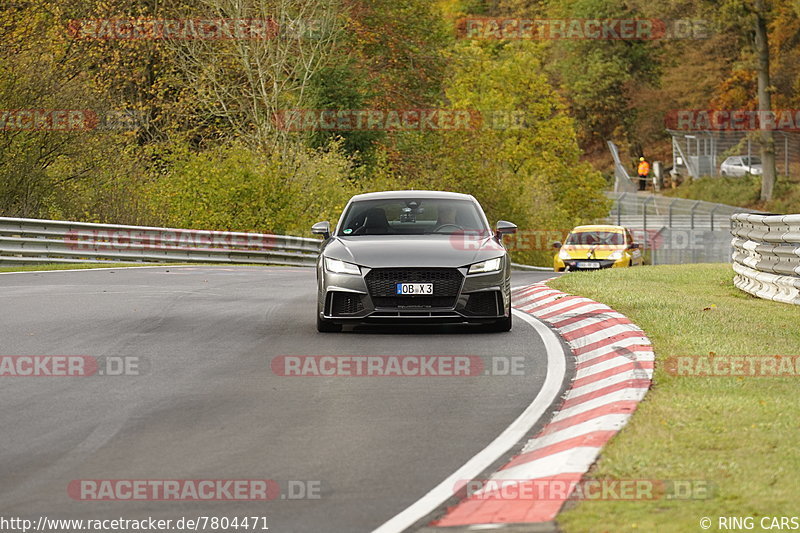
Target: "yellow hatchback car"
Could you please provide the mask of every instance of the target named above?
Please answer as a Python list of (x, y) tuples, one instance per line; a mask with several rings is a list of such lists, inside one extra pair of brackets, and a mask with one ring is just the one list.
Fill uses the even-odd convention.
[(559, 242), (554, 243), (554, 247), (559, 250), (554, 259), (554, 268), (556, 272), (639, 266), (643, 264), (643, 259), (639, 243), (635, 243), (629, 230), (621, 226), (601, 225), (576, 226), (569, 234), (563, 244)]

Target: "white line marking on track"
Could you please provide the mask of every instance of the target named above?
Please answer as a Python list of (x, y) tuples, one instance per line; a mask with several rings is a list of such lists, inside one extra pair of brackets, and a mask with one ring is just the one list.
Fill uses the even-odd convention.
[(454, 488), (458, 482), (475, 478), (526, 436), (530, 430), (547, 411), (560, 392), (566, 370), (566, 358), (568, 354), (564, 349), (557, 335), (541, 322), (530, 315), (513, 310), (516, 316), (531, 325), (544, 343), (547, 354), (547, 374), (541, 390), (533, 401), (520, 416), (493, 441), (455, 472), (413, 504), (377, 528), (373, 533), (397, 533), (402, 532), (433, 511), (454, 494)]

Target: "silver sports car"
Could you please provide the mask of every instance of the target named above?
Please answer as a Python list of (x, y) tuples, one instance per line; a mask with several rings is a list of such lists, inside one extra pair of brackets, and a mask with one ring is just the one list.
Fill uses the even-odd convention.
[(517, 229), (511, 222), (500, 221), (493, 232), (480, 205), (473, 196), (446, 192), (416, 191), (395, 191), (357, 195), (349, 201), (334, 233), (328, 221), (313, 225), (312, 232), (325, 238), (317, 265), (318, 290), (317, 325), (319, 332), (340, 332), (344, 324), (369, 323), (476, 323), (494, 331), (509, 331), (512, 324), (510, 289), (510, 260), (502, 241), (502, 235), (515, 233)]

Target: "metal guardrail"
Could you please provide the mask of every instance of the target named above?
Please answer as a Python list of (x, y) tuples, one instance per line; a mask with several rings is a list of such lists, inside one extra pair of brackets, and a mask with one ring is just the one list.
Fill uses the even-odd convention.
[(293, 266), (315, 266), (321, 241), (308, 238), (251, 233), (163, 228), (0, 217), (0, 265), (30, 265), (50, 263), (140, 263), (155, 262), (261, 264)]
[[(315, 266), (321, 241), (316, 239), (266, 234), (148, 227), (0, 217), (0, 265), (28, 265), (62, 263), (196, 263), (258, 264), (290, 266)], [(514, 270), (547, 271), (551, 268), (512, 264)]]
[(646, 193), (620, 193), (608, 192), (606, 196), (614, 202), (609, 220), (614, 224), (645, 229), (650, 229), (663, 227), (688, 229), (719, 230), (728, 231), (730, 216), (739, 213), (758, 213), (756, 210), (716, 203), (655, 195)]
[(553, 272), (553, 267), (544, 267), (524, 265), (515, 263), (511, 263), (512, 270), (523, 271), (551, 272)]
[(607, 141), (607, 144), (611, 153), (614, 162), (615, 176), (614, 193), (635, 193), (636, 187), (625, 166), (621, 160), (618, 147), (611, 141)]
[(733, 282), (739, 289), (758, 297), (791, 304), (800, 305), (800, 215), (779, 215), (737, 214), (732, 217), (733, 251), (733, 267), (736, 274)]

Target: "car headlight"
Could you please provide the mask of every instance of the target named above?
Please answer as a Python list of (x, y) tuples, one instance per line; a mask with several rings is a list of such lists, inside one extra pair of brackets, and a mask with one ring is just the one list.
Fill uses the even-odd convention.
[(469, 274), (485, 273), (492, 272), (500, 270), (501, 266), (501, 258), (496, 258), (494, 259), (474, 264), (470, 266), (468, 273)]
[(608, 259), (616, 261), (622, 258), (625, 251), (621, 250), (617, 250), (608, 255)]
[(332, 273), (342, 274), (359, 275), (361, 274), (360, 267), (354, 264), (326, 257), (325, 260), (325, 270)]
[(570, 253), (564, 250), (561, 250), (558, 255), (559, 258), (563, 260), (567, 260), (571, 259)]

